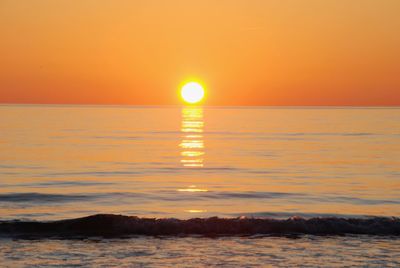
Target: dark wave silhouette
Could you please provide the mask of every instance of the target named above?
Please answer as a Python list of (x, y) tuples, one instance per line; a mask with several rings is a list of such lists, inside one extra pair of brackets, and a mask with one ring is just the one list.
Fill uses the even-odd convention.
[(337, 218), (333, 217), (304, 219), (299, 217), (293, 217), (285, 220), (252, 218), (220, 218), (216, 217), (208, 218), (195, 218), (186, 220), (141, 218), (133, 216), (129, 216), (106, 214), (99, 214), (81, 218), (48, 222), (22, 221), (0, 221), (0, 235), (4, 237), (19, 237), (24, 236), (41, 238), (48, 237), (61, 237), (65, 238), (99, 236), (104, 237), (118, 237), (130, 235), (148, 235), (152, 236), (165, 235), (203, 235), (207, 236), (238, 235), (284, 235), (297, 234), (330, 235), (359, 234), (400, 236), (400, 219), (385, 217), (363, 218)]

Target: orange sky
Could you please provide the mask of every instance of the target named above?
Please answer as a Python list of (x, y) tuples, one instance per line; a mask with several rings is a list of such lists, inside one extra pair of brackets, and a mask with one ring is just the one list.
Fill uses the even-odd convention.
[(195, 77), (205, 84), (208, 90), (206, 105), (400, 105), (400, 0), (270, 0), (114, 0), (83, 0), (79, 1), (63, 0), (0, 0), (0, 103), (150, 104), (180, 104), (176, 88), (189, 77)]

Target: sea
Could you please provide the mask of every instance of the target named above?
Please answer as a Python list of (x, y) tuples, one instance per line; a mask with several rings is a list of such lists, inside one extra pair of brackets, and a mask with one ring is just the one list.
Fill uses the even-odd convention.
[(400, 267), (400, 107), (219, 107), (197, 106), (111, 106), (89, 105), (0, 105), (0, 266), (9, 267), (94, 267), (215, 267), (341, 267), (345, 266), (374, 267)]

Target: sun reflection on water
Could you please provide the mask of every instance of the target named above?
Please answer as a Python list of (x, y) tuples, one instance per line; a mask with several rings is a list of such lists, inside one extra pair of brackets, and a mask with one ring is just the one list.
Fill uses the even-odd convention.
[[(181, 157), (180, 162), (184, 168), (200, 168), (204, 167), (204, 156), (205, 154), (204, 149), (205, 147), (203, 137), (203, 130), (204, 126), (203, 115), (203, 109), (200, 107), (184, 107), (182, 110), (182, 122), (181, 127), (182, 139), (179, 145), (181, 149)], [(176, 190), (186, 195), (199, 194), (202, 192), (208, 192), (208, 190), (204, 188), (200, 188), (195, 185), (190, 185), (190, 186)], [(206, 213), (207, 210), (196, 208), (191, 208), (183, 211), (189, 213)]]
[(192, 213), (203, 213), (207, 212), (207, 210), (195, 209), (191, 209), (189, 210), (185, 210), (185, 212)]
[(207, 189), (191, 188), (186, 188), (182, 189), (178, 189), (177, 191), (182, 192), (208, 192), (208, 190)]
[(182, 110), (182, 123), (181, 128), (182, 136), (182, 140), (179, 146), (181, 147), (181, 158), (180, 162), (184, 167), (193, 168), (200, 168), (204, 166), (204, 151), (203, 130), (204, 126), (203, 115), (203, 109), (200, 107), (184, 107)]

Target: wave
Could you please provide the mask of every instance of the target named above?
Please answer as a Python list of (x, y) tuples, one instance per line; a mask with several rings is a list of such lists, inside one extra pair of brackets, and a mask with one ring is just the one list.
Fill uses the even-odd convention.
[[(308, 203), (326, 203), (345, 204), (368, 205), (396, 205), (400, 204), (400, 199), (396, 198), (388, 199), (371, 199), (343, 196), (333, 196), (329, 195), (321, 196), (302, 193), (279, 192), (245, 191), (232, 192), (230, 191), (215, 191), (207, 190), (196, 192), (191, 192), (190, 189), (166, 190), (160, 190), (156, 192), (98, 192), (70, 194), (30, 192), (22, 193), (8, 193), (0, 194), (0, 205), (2, 202), (11, 203), (23, 203), (27, 205), (34, 205), (37, 203), (59, 203), (83, 201), (106, 201), (119, 202), (124, 199), (131, 202), (134, 200), (144, 202), (148, 200), (173, 201), (213, 200), (239, 200), (243, 199), (270, 200), (285, 200), (285, 202)], [(84, 186), (85, 184), (79, 185)]]
[[(25, 187), (37, 188), (56, 187), (74, 187), (89, 186), (108, 185), (112, 185), (116, 184), (114, 182), (84, 181), (43, 181), (45, 182), (24, 183), (18, 183), (10, 184), (12, 183), (5, 184), (1, 184), (0, 182), (0, 187), (4, 188)], [(2, 195), (1, 193), (0, 196), (0, 200), (1, 202)]]
[(103, 193), (69, 194), (58, 194), (36, 193), (16, 193), (0, 194), (0, 202), (15, 203), (24, 203), (24, 205), (33, 205), (36, 203), (54, 203), (75, 202), (88, 201), (97, 199), (104, 200), (108, 198), (113, 198), (117, 200), (120, 198), (140, 198), (147, 197), (147, 195), (140, 193), (132, 193), (116, 192), (114, 193)]
[(166, 236), (187, 235), (221, 236), (254, 235), (287, 235), (300, 234), (323, 235), (335, 235), (356, 234), (400, 236), (400, 218), (378, 217), (362, 219), (358, 218), (339, 218), (333, 217), (305, 219), (298, 217), (292, 217), (284, 220), (274, 219), (248, 218), (243, 217), (235, 218), (220, 218), (216, 217), (206, 218), (195, 218), (186, 220), (172, 219), (141, 218), (134, 216), (130, 216), (107, 214), (99, 214), (81, 218), (46, 222), (24, 221), (0, 221), (0, 236), (5, 237), (33, 237), (40, 238), (57, 237), (66, 238), (99, 236), (104, 237), (122, 237), (132, 235)]
[(92, 197), (87, 195), (81, 194), (71, 194), (67, 195), (59, 194), (54, 194), (32, 193), (10, 193), (8, 194), (1, 194), (0, 197), (0, 202), (38, 202), (42, 203), (51, 202), (61, 202), (76, 201), (80, 201), (85, 200)]
[(43, 167), (41, 166), (25, 165), (8, 165), (0, 164), (0, 169), (43, 169)]

